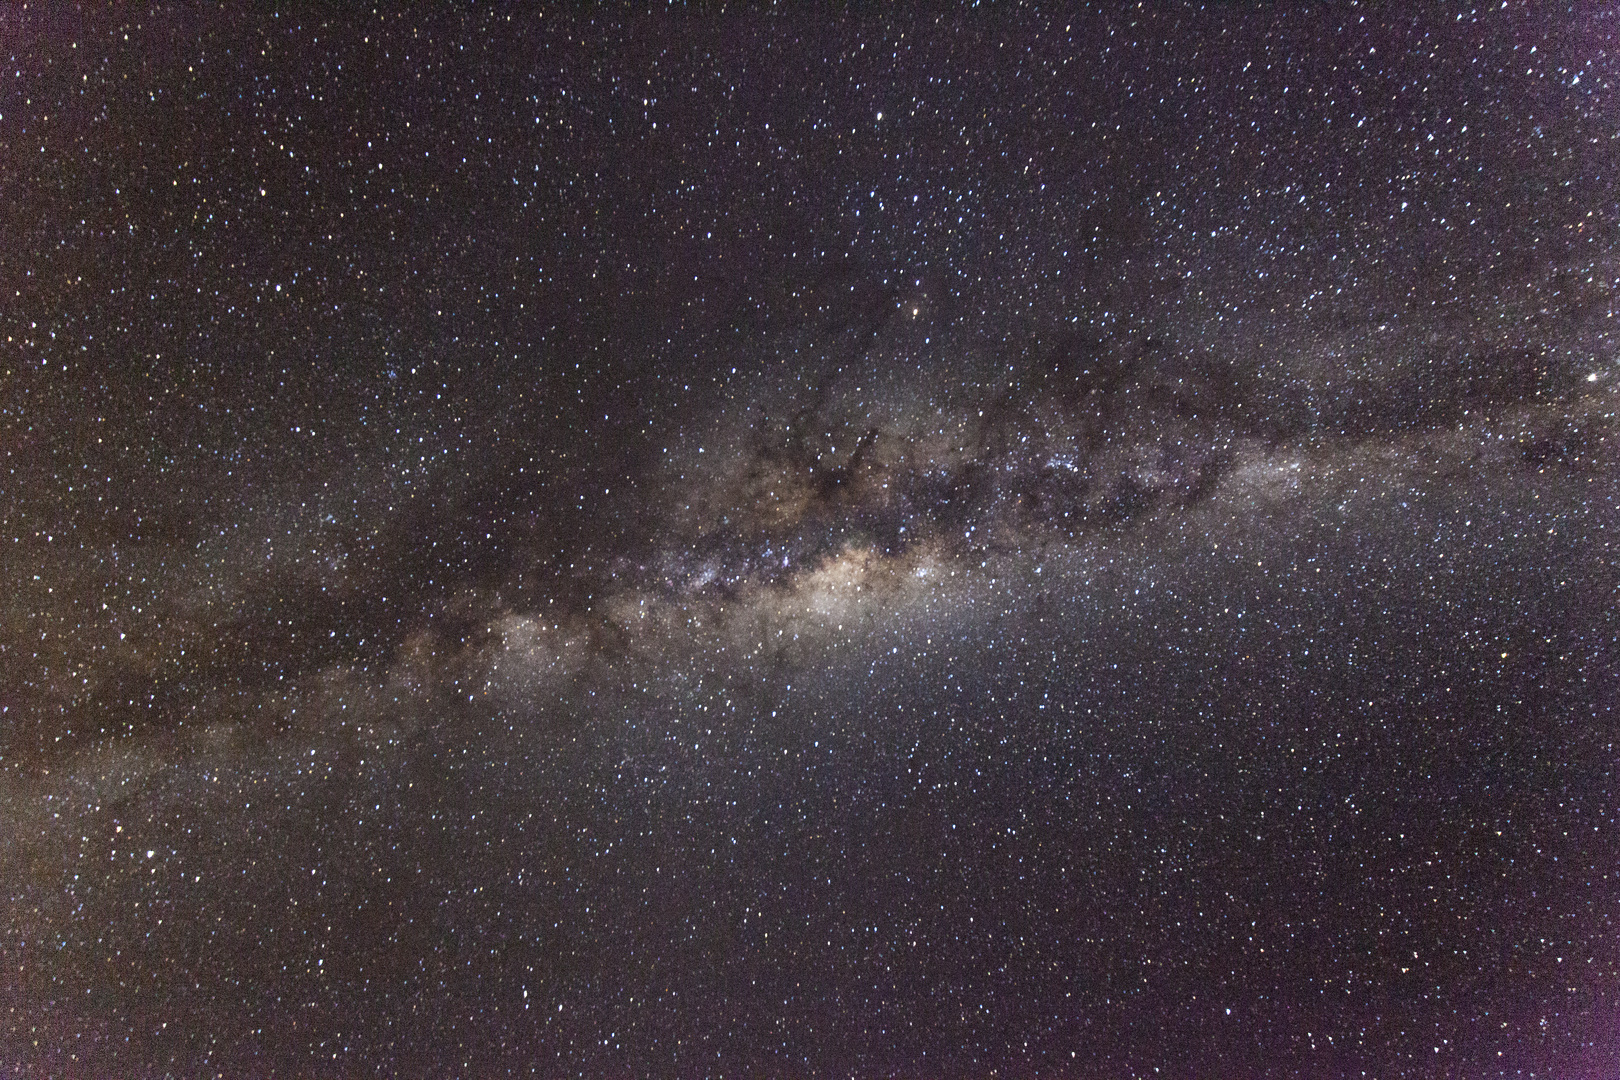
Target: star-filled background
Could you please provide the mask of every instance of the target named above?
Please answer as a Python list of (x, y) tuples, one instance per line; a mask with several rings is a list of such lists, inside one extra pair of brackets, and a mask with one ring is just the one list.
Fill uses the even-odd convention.
[(825, 9), (723, 15), (12, 4), (0, 19), (0, 1071), (21, 1076), (1613, 1076), (1620, 1067), (1620, 422), (1620, 19), (1603, 4), (1134, 6), (859, 17)]

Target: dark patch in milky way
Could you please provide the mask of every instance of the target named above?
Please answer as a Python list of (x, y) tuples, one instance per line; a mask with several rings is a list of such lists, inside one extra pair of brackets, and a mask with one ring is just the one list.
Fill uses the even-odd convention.
[[(1582, 383), (1568, 370), (1555, 371), (1542, 346), (1488, 344), (1463, 334), (1422, 346), (1381, 326), (1384, 349), (1413, 357), (1396, 376), (1339, 391), (1339, 404), (1311, 415), (1298, 386), (1279, 399), (1250, 367), (1225, 358), (1191, 359), (1146, 329), (1104, 336), (1068, 328), (1037, 336), (992, 357), (964, 385), (913, 377), (911, 409), (874, 407), (870, 401), (907, 342), (893, 342), (922, 300), (898, 300), (867, 281), (842, 274), (814, 308), (834, 339), (839, 327), (859, 326), (863, 347), (811, 387), (783, 395), (763, 388), (736, 392), (730, 408), (745, 416), (741, 433), (726, 434), (734, 415), (717, 420), (704, 464), (689, 446), (680, 462), (703, 479), (666, 488), (644, 512), (662, 524), (649, 539), (654, 553), (635, 563), (621, 559), (615, 579), (687, 595), (784, 582), (851, 544), (896, 556), (923, 541), (955, 553), (1015, 550), (1037, 536), (1072, 539), (1196, 503), (1214, 491), (1230, 468), (1295, 443), (1314, 456), (1329, 456), (1370, 437), (1414, 437), (1455, 427), (1493, 428), (1521, 417), (1515, 444), (1525, 465), (1595, 468), (1614, 451), (1606, 417), (1572, 422), (1563, 415)], [(1562, 311), (1578, 323), (1594, 316), (1588, 295)], [(676, 501), (689, 513), (666, 518)]]

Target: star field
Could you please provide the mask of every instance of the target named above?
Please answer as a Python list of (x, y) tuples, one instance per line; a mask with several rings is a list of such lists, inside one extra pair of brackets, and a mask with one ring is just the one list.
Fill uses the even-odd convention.
[(22, 1076), (1612, 1076), (1620, 1066), (1620, 788), (1615, 784), (1620, 612), (1620, 225), (1616, 205), (1620, 21), (1598, 4), (1210, 9), (1191, 4), (934, 14), (339, 11), (13, 6), (0, 23), (0, 768), (0, 1070)]

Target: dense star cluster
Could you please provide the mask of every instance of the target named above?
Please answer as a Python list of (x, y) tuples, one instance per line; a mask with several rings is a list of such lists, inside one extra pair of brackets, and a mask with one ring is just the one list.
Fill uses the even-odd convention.
[(1499, 2), (1478, 7), (1117, 5), (897, 15), (153, 8), (139, 12), (18, 3), (0, 17), (0, 1072), (22, 1076), (1614, 1077), (1620, 1057), (1620, 19), (1602, 5)]

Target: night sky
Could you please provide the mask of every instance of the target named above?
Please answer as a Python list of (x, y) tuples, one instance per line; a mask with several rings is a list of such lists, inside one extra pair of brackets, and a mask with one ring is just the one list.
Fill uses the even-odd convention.
[(0, 20), (0, 1074), (21, 1077), (1588, 1077), (1620, 1076), (1620, 22), (1607, 4), (1151, 6), (862, 17), (824, 6), (785, 14), (443, 13), (9, 4)]

